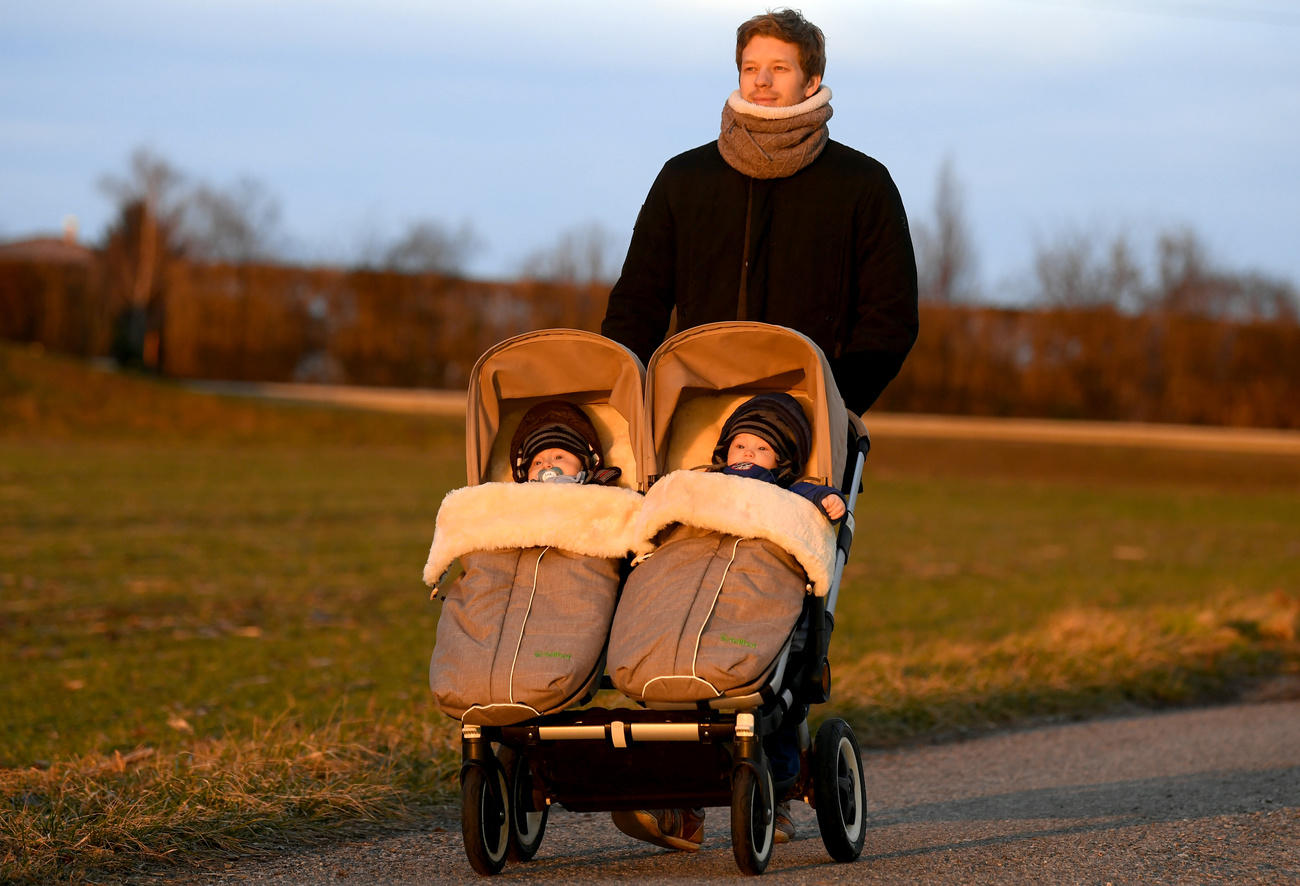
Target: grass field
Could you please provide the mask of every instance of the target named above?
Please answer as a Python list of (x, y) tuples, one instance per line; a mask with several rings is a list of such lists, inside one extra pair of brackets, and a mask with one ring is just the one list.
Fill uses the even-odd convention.
[[(463, 430), (458, 420), (228, 400), (0, 345), (0, 710), (0, 881), (117, 877), (182, 855), (189, 861), (239, 849), (326, 840), (346, 829), (407, 826), (453, 795), (459, 748), (455, 725), (430, 704), (425, 674), (438, 612), (419, 580), (439, 500), (463, 480)], [(870, 746), (954, 736), (1017, 723), (1232, 698), (1295, 679), (1300, 669), (1300, 459), (1292, 457), (886, 437), (873, 450), (832, 650), (836, 684), (829, 710), (848, 717)]]

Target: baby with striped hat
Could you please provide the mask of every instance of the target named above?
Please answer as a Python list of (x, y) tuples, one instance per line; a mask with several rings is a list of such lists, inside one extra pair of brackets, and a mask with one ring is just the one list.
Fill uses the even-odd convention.
[(845, 500), (836, 488), (798, 480), (811, 451), (811, 428), (806, 416), (796, 400), (787, 393), (758, 394), (738, 406), (726, 421), (714, 450), (711, 469), (727, 474), (753, 478), (776, 484), (812, 501), (830, 521), (840, 520), (846, 512)]

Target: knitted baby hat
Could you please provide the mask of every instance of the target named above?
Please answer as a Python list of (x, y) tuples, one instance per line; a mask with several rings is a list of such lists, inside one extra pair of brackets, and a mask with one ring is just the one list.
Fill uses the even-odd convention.
[(510, 449), (512, 473), (515, 482), (527, 482), (529, 464), (538, 453), (546, 449), (557, 448), (572, 453), (582, 461), (584, 470), (594, 472), (602, 466), (603, 456), (599, 437), (591, 421), (581, 408), (562, 400), (550, 400), (536, 404), (526, 412), (512, 438)]
[(758, 394), (738, 406), (728, 418), (724, 425), (713, 454), (713, 464), (720, 467), (727, 465), (727, 451), (732, 440), (738, 433), (750, 433), (767, 441), (777, 453), (777, 465), (773, 472), (780, 486), (788, 486), (802, 474), (811, 451), (811, 426), (803, 410), (795, 399), (787, 393)]

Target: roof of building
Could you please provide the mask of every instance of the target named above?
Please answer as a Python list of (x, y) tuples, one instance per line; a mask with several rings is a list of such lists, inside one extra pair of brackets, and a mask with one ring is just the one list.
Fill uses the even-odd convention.
[(17, 261), (43, 263), (74, 264), (88, 264), (94, 259), (95, 253), (93, 249), (61, 236), (45, 236), (0, 243), (0, 261)]

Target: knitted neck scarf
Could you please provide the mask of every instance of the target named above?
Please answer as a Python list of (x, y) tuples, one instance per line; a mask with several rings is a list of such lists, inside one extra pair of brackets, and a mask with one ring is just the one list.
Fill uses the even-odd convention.
[(783, 178), (794, 174), (813, 162), (820, 154), (828, 139), (827, 122), (832, 115), (830, 89), (823, 85), (813, 96), (796, 105), (781, 107), (762, 106), (745, 101), (737, 90), (732, 93), (723, 108), (718, 143), (722, 157), (731, 166), (746, 176), (762, 179)]

